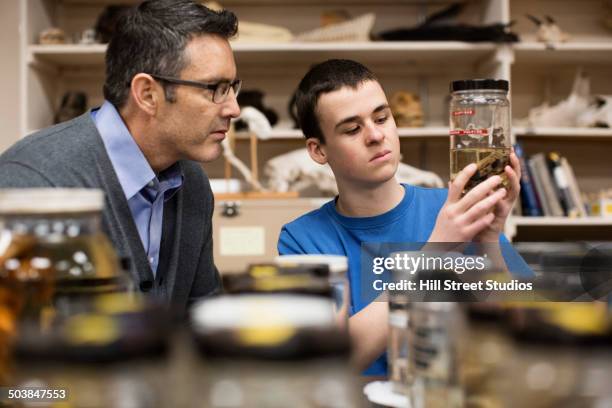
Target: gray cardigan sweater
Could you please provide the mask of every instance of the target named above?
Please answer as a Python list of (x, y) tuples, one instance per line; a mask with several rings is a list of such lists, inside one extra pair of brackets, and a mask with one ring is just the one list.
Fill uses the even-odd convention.
[(110, 238), (120, 256), (131, 259), (131, 272), (137, 286), (144, 292), (150, 292), (166, 303), (182, 311), (195, 299), (218, 292), (221, 286), (218, 272), (213, 262), (211, 218), (214, 207), (213, 196), (208, 179), (199, 163), (181, 160), (180, 165), (184, 179), (181, 189), (164, 205), (163, 226), (159, 264), (155, 279), (123, 191), (90, 113), (86, 112), (73, 120), (42, 130), (19, 141), (0, 156), (0, 188), (15, 187), (53, 187), (98, 188), (105, 192), (106, 199), (102, 222), (104, 231)]

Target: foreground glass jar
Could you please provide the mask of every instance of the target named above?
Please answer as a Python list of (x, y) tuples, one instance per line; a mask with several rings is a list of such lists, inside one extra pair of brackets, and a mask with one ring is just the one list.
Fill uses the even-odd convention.
[(329, 271), (329, 284), (332, 290), (332, 295), (334, 300), (335, 310), (340, 321), (346, 322), (351, 301), (347, 274), (348, 268), (348, 259), (346, 256), (336, 255), (314, 254), (301, 254), (297, 255), (283, 255), (275, 257), (275, 263), (280, 266), (287, 267), (326, 265)]
[(272, 408), (281, 407), (327, 408), (336, 407), (359, 407), (360, 401), (355, 374), (349, 363), (349, 341), (347, 333), (337, 328), (331, 300), (320, 296), (289, 294), (247, 294), (218, 297), (201, 301), (192, 308), (192, 324), (196, 341), (205, 360), (200, 371), (191, 376), (193, 383), (192, 406), (222, 408), (251, 406)]
[(103, 193), (99, 190), (73, 189), (0, 189), (0, 355), (4, 362), (0, 361), (0, 381), (5, 375), (9, 345), (16, 335), (19, 321), (35, 322), (42, 331), (51, 326), (56, 315), (69, 315), (73, 299), (98, 294), (129, 290), (131, 285), (128, 277), (122, 272), (116, 255), (109, 241), (100, 229), (100, 217), (104, 202)]
[(508, 180), (504, 173), (505, 166), (510, 164), (509, 156), (511, 151), (510, 106), (507, 96), (509, 86), (508, 81), (490, 79), (454, 80), (450, 86), (451, 95), (450, 110), (450, 172), (452, 181), (463, 168), (472, 163), (477, 163), (478, 169), (465, 186), (464, 194), (491, 176), (498, 175), (502, 176), (502, 184), (505, 188), (509, 187)]
[(82, 189), (11, 189), (0, 191), (0, 222), (2, 238), (0, 248), (0, 275), (3, 285), (32, 286), (41, 285), (41, 290), (35, 292), (39, 298), (31, 296), (27, 298), (24, 306), (34, 306), (46, 301), (50, 294), (55, 296), (85, 293), (89, 294), (114, 292), (129, 289), (130, 279), (122, 271), (115, 252), (109, 240), (101, 230), (100, 222), (104, 199), (102, 191)]
[(409, 332), (408, 328), (410, 315), (410, 309), (411, 305), (408, 301), (407, 296), (395, 293), (389, 294), (389, 336), (387, 349), (387, 353), (389, 379), (392, 383), (392, 388), (394, 392), (408, 395), (410, 386), (412, 383), (409, 367)]
[(468, 401), (478, 401), (481, 406), (526, 407), (555, 407), (559, 406), (586, 407), (609, 406), (612, 398), (608, 374), (612, 367), (612, 318), (604, 302), (513, 302), (509, 303), (470, 304), (469, 336), (464, 360), (465, 386)]
[(170, 381), (168, 350), (173, 327), (164, 307), (142, 297), (124, 293), (94, 296), (88, 304), (81, 303), (77, 313), (55, 319), (51, 328), (43, 332), (32, 322), (24, 322), (20, 327), (18, 339), (14, 346), (15, 360), (11, 386), (20, 389), (31, 387), (63, 391), (58, 399), (48, 406), (93, 407), (173, 407), (173, 394), (168, 385)]
[(411, 391), (412, 406), (416, 408), (460, 407), (464, 406), (464, 397), (461, 385), (459, 358), (461, 354), (461, 339), (464, 335), (464, 329), (460, 310), (457, 303), (449, 302), (417, 302), (412, 304), (409, 325), (410, 329), (409, 336), (410, 374), (413, 379), (413, 385)]

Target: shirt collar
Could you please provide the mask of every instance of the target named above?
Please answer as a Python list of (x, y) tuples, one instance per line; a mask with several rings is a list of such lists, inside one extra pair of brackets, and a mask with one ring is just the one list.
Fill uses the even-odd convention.
[(169, 200), (178, 190), (182, 186), (183, 177), (182, 170), (179, 163), (176, 163), (160, 173), (158, 177), (153, 179), (148, 185), (152, 184), (154, 190), (165, 195), (165, 201)]
[(93, 110), (91, 114), (95, 124), (99, 132), (119, 181), (127, 199), (130, 199), (151, 182), (157, 189), (165, 187), (163, 190), (180, 187), (182, 183), (182, 176), (179, 162), (160, 173), (159, 181), (154, 172), (130, 133), (115, 107), (110, 102), (106, 101), (98, 110)]

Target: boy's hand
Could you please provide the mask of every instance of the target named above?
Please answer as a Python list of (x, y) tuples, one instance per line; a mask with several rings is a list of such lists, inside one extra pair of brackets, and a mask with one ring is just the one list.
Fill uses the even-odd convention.
[[(496, 222), (494, 210), (497, 204), (504, 199), (507, 193), (504, 188), (495, 190), (501, 182), (500, 176), (492, 176), (468, 192), (465, 196), (461, 196), (467, 182), (475, 173), (477, 169), (476, 164), (470, 164), (461, 171), (449, 185), (449, 191), (447, 200), (438, 215), (434, 228), (428, 242), (471, 242), (480, 232), (487, 231), (481, 238), (490, 239), (492, 228), (499, 228), (499, 222)], [(502, 223), (502, 228), (505, 221), (505, 217)]]
[(474, 237), (474, 240), (478, 242), (498, 242), (500, 233), (504, 232), (505, 223), (510, 212), (520, 193), (520, 184), (521, 170), (520, 163), (513, 150), (510, 157), (511, 166), (506, 166), (505, 171), (510, 187), (509, 193), (494, 206), (493, 213), (495, 216), (494, 220)]

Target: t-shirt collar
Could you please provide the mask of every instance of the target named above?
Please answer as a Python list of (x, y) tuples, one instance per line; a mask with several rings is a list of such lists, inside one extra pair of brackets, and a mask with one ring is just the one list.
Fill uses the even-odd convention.
[(329, 212), (331, 216), (341, 224), (350, 229), (364, 229), (373, 228), (385, 225), (404, 215), (408, 209), (413, 200), (414, 190), (408, 185), (402, 184), (405, 190), (402, 200), (392, 209), (380, 215), (367, 217), (351, 217), (345, 216), (339, 213), (336, 208), (336, 203), (337, 197), (324, 205), (325, 210)]

